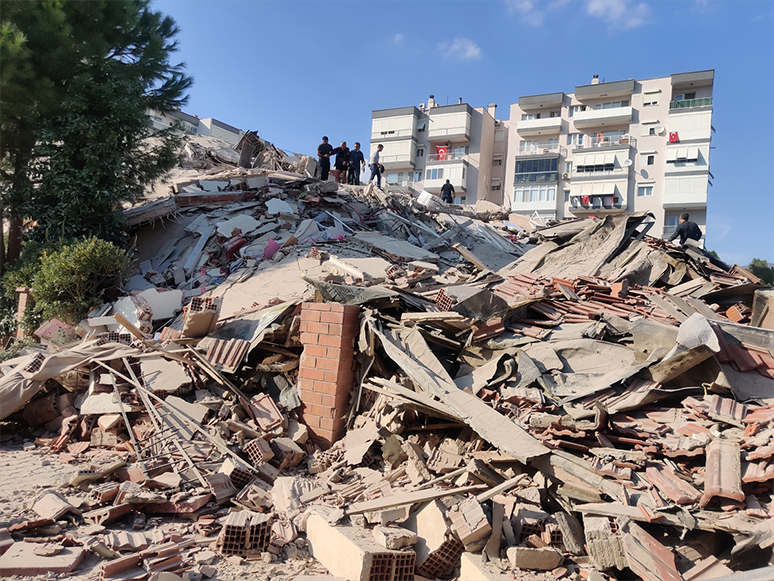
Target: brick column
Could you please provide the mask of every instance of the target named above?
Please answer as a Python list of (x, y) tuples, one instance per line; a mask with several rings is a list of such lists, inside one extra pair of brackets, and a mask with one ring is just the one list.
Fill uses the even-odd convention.
[(26, 309), (34, 305), (34, 301), (31, 294), (31, 288), (27, 287), (19, 287), (15, 289), (18, 294), (18, 303), (16, 320), (18, 324), (17, 328), (16, 337), (19, 339), (24, 339), (29, 335), (21, 328), (21, 322)]
[(302, 404), (300, 409), (302, 419), (316, 439), (332, 444), (343, 436), (345, 431), (344, 417), (348, 408), (350, 393), (354, 380), (354, 341), (359, 331), (359, 306), (347, 306), (337, 303), (303, 303), (301, 313), (301, 341), (304, 346), (299, 369), (299, 393)]

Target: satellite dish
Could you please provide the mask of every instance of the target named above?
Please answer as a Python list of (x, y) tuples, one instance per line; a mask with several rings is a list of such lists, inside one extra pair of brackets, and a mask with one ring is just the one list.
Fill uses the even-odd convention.
[(655, 133), (658, 135), (660, 135), (664, 134), (665, 130), (664, 126), (658, 125), (655, 128)]
[(633, 160), (627, 159), (623, 162), (623, 166), (625, 167), (629, 167), (632, 166), (633, 162), (631, 161)]

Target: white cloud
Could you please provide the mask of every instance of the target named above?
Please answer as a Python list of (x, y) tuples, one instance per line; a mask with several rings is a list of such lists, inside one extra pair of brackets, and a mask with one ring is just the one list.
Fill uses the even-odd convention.
[(440, 43), (437, 47), (444, 57), (462, 60), (476, 60), (481, 57), (482, 52), (475, 42), (469, 39), (461, 37), (457, 37), (450, 43)]
[(587, 15), (598, 17), (606, 21), (610, 28), (631, 29), (636, 28), (648, 22), (650, 17), (650, 11), (648, 7), (645, 3), (636, 3), (632, 0), (588, 0), (586, 8)]
[(393, 38), (393, 42), (397, 44), (401, 44), (405, 37), (402, 33), (396, 33)]
[(567, 4), (570, 0), (535, 1), (537, 0), (508, 0), (504, 3), (509, 14), (518, 14), (521, 22), (527, 26), (536, 27), (541, 27), (544, 23), (546, 18), (547, 12), (563, 6)]

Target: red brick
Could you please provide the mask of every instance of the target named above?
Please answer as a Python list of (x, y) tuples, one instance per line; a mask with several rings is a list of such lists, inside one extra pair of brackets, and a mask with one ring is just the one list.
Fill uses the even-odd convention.
[(338, 384), (330, 382), (322, 381), (315, 381), (314, 386), (314, 391), (318, 393), (329, 394), (334, 395), (338, 393)]
[(350, 316), (356, 315), (360, 313), (360, 307), (357, 305), (344, 305), (340, 303), (331, 303), (331, 311), (344, 314)]
[(326, 323), (320, 323), (309, 322), (307, 325), (307, 331), (311, 333), (328, 334), (329, 330), (329, 325)]
[(334, 395), (321, 394), (321, 398), (320, 405), (321, 405), (333, 408), (337, 408), (341, 409), (343, 406), (347, 406), (349, 403), (349, 393), (343, 393)]
[(322, 313), (319, 311), (315, 311), (307, 309), (303, 309), (301, 313), (301, 319), (302, 323), (305, 322), (321, 322), (321, 315), (328, 315), (328, 313)]
[(330, 430), (334, 432), (338, 431), (343, 430), (344, 426), (344, 420), (342, 419), (320, 418), (320, 427), (326, 430)]
[(343, 349), (339, 347), (325, 347), (325, 352), (322, 356), (332, 359), (337, 360), (347, 355), (352, 356), (352, 350), (348, 349)]
[(312, 333), (306, 332), (308, 333), (301, 333), (300, 340), (303, 345), (310, 345), (308, 344), (315, 345), (320, 344), (319, 341), (320, 337), (318, 334)]
[(320, 425), (320, 418), (310, 413), (304, 413), (302, 420), (305, 424), (311, 428), (319, 429)]
[(299, 377), (304, 379), (323, 380), (325, 379), (325, 371), (322, 369), (317, 369), (313, 367), (304, 366), (300, 368), (299, 373)]
[(324, 346), (312, 345), (305, 345), (301, 361), (303, 364), (303, 356), (307, 355), (315, 357), (330, 357), (329, 353), (329, 349)]
[(354, 378), (352, 372), (341, 372), (338, 377), (337, 384), (339, 392), (346, 391), (348, 392), (352, 387), (354, 383)]
[(323, 312), (331, 310), (331, 303), (303, 303), (303, 309), (307, 309), (315, 311), (323, 311)]
[(336, 417), (335, 411), (336, 411), (335, 407), (330, 407), (316, 404), (312, 404), (311, 409), (311, 413), (325, 419), (335, 419)]
[(323, 394), (315, 392), (305, 391), (301, 391), (299, 395), (301, 401), (305, 404), (323, 404), (323, 397), (333, 397), (331, 396), (327, 396)]
[(331, 312), (326, 313), (320, 313), (320, 322), (339, 324), (344, 324), (344, 315), (339, 313)]
[(337, 371), (340, 369), (340, 365), (339, 361), (332, 359), (322, 358), (318, 358), (316, 367), (319, 369)]
[(339, 372), (337, 371), (327, 371), (327, 369), (324, 373), (324, 381), (328, 382), (337, 383), (339, 379)]
[(348, 345), (352, 343), (352, 340), (337, 336), (327, 335), (321, 335), (315, 343), (321, 345), (340, 348)]
[(299, 390), (304, 391), (314, 391), (314, 380), (310, 378), (299, 378), (298, 383)]

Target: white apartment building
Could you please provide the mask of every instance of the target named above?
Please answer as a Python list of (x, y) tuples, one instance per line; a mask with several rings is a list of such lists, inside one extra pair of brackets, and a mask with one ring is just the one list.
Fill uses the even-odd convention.
[(544, 220), (645, 211), (651, 211), (657, 219), (650, 235), (669, 236), (678, 224), (680, 214), (685, 211), (705, 231), (708, 186), (712, 177), (709, 167), (712, 126), (712, 96), (714, 70), (676, 74), (655, 79), (600, 82), (596, 74), (589, 85), (575, 87), (574, 93), (554, 93), (521, 97), (511, 106), (508, 127), (509, 142), (503, 205), (510, 205), (512, 211)]
[(384, 179), (389, 189), (402, 188), (417, 192), (424, 190), (437, 194), (448, 178), (455, 189), (456, 202), (471, 204), (480, 199), (501, 201), (507, 130), (504, 122), (495, 120), (496, 105), (474, 108), (460, 100), (457, 104), (440, 106), (431, 95), (427, 103), (414, 106), (372, 111), (371, 156), (379, 143), (385, 146), (380, 159), (385, 168)]
[(176, 122), (182, 122), (183, 129), (186, 133), (210, 136), (226, 141), (232, 145), (236, 145), (244, 134), (244, 131), (229, 125), (213, 118), (207, 118), (201, 119), (194, 115), (190, 115), (181, 111), (175, 111), (164, 113), (153, 111), (148, 113), (152, 120), (154, 129), (162, 129), (170, 127)]

